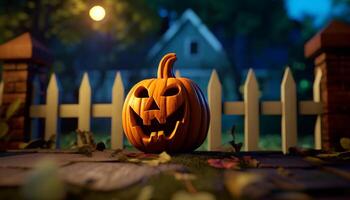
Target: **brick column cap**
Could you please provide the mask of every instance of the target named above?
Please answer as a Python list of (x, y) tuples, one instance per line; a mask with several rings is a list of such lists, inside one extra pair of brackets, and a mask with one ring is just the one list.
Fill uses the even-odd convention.
[(318, 55), (323, 51), (331, 50), (337, 50), (337, 51), (346, 49), (350, 51), (350, 25), (344, 22), (333, 20), (323, 29), (319, 32), (307, 42), (306, 43), (304, 47), (304, 56), (308, 58), (310, 58), (314, 57)]
[(48, 49), (34, 38), (32, 36), (30, 33), (27, 32), (5, 43), (0, 45), (0, 60), (6, 61), (20, 61), (18, 62), (24, 61), (28, 62), (29, 61), (36, 63), (47, 65), (51, 64), (53, 59), (52, 55)]

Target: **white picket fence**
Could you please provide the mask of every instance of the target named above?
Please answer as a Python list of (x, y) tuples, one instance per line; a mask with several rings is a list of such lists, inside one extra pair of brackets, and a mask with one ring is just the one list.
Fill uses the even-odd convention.
[(211, 150), (221, 145), (221, 119), (222, 113), (229, 115), (244, 115), (244, 150), (251, 151), (259, 150), (258, 146), (259, 138), (259, 115), (281, 115), (281, 138), (282, 150), (285, 154), (291, 146), (297, 146), (297, 114), (302, 115), (317, 115), (317, 119), (315, 124), (314, 137), (315, 149), (321, 149), (321, 122), (322, 106), (320, 96), (320, 84), (322, 73), (319, 69), (316, 74), (313, 86), (313, 101), (301, 101), (297, 102), (297, 98), (296, 85), (290, 69), (286, 67), (281, 85), (281, 94), (280, 101), (269, 101), (259, 102), (259, 86), (253, 70), (249, 70), (244, 86), (244, 101), (226, 102), (222, 102), (221, 84), (218, 76), (215, 70), (212, 72), (208, 87), (208, 99), (211, 116), (211, 121), (208, 136), (208, 149)]
[[(297, 102), (296, 87), (290, 68), (286, 68), (281, 85), (281, 101), (258, 101), (260, 96), (258, 83), (253, 70), (249, 70), (244, 86), (244, 96), (243, 101), (236, 101), (222, 102), (222, 87), (217, 72), (213, 70), (208, 84), (207, 93), (210, 110), (211, 119), (208, 134), (208, 150), (213, 150), (222, 145), (221, 135), (222, 133), (221, 120), (222, 114), (231, 115), (244, 115), (244, 150), (249, 151), (259, 150), (258, 146), (259, 138), (259, 115), (281, 115), (281, 138), (282, 150), (285, 154), (290, 146), (297, 146), (297, 115), (317, 115), (314, 135), (315, 149), (321, 149), (321, 122), (322, 106), (320, 96), (320, 82), (322, 75), (320, 70), (316, 72), (315, 80), (313, 86), (313, 101), (301, 101)], [(89, 131), (90, 127), (91, 118), (111, 118), (111, 149), (123, 148), (122, 112), (122, 108), (124, 100), (124, 88), (121, 75), (117, 71), (112, 89), (112, 102), (109, 104), (92, 104), (91, 100), (92, 94), (88, 74), (84, 73), (79, 92), (79, 99), (77, 104), (59, 104), (59, 91), (55, 73), (51, 76), (47, 90), (46, 104), (42, 105), (31, 105), (30, 110), (30, 118), (45, 118), (45, 139), (50, 138), (54, 133), (58, 138), (58, 118), (78, 118), (78, 129)], [(4, 85), (0, 82), (0, 100)], [(180, 76), (180, 72), (178, 70), (175, 75)]]
[[(88, 74), (84, 73), (82, 81), (79, 90), (79, 99), (77, 104), (59, 104), (59, 91), (55, 73), (51, 76), (47, 90), (46, 103), (45, 105), (31, 105), (30, 110), (30, 118), (45, 118), (45, 139), (49, 139), (54, 134), (59, 137), (57, 133), (58, 118), (78, 118), (78, 129), (86, 131), (90, 131), (90, 126), (91, 118), (111, 118), (111, 145), (112, 149), (123, 148), (123, 141), (122, 118), (121, 120), (122, 112), (122, 108), (124, 100), (124, 88), (120, 73), (118, 72), (115, 77), (114, 83), (112, 89), (112, 102), (109, 104), (92, 104), (91, 101), (92, 94)], [(78, 144), (81, 143), (78, 139)]]

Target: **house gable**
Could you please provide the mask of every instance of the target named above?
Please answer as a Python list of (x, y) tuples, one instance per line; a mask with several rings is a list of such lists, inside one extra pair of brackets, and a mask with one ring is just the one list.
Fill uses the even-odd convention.
[(180, 67), (201, 68), (220, 68), (228, 65), (228, 60), (221, 44), (217, 39), (201, 21), (197, 15), (192, 10), (188, 9), (184, 13), (179, 20), (176, 21), (153, 47), (148, 54), (148, 59), (152, 65), (152, 66), (157, 64), (163, 55), (169, 52), (176, 52), (178, 59), (176, 66)]

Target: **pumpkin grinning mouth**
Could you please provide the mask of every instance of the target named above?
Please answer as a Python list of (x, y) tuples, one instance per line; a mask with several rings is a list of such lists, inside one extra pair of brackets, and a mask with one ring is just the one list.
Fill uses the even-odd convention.
[(166, 119), (165, 123), (161, 124), (158, 120), (157, 118), (152, 119), (150, 125), (147, 125), (143, 124), (143, 121), (141, 117), (130, 107), (130, 116), (132, 124), (132, 126), (139, 126), (144, 134), (145, 135), (150, 137), (153, 132), (158, 133), (159, 131), (163, 131), (165, 136), (169, 136), (173, 133), (177, 123), (183, 121), (184, 117), (185, 110), (185, 106), (183, 103), (176, 111), (166, 118)]

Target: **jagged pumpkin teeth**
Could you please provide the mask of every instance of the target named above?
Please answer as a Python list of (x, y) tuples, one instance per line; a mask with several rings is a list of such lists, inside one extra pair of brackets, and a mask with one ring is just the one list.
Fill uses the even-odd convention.
[(203, 94), (193, 81), (185, 78), (176, 78), (171, 70), (176, 59), (175, 53), (169, 53), (162, 58), (159, 65), (157, 78), (144, 80), (136, 84), (129, 92), (123, 106), (123, 119), (122, 117), (124, 131), (130, 143), (140, 150), (153, 153), (157, 153), (162, 151), (173, 152), (181, 152), (194, 150), (202, 144), (205, 140), (209, 124), (209, 110)]

